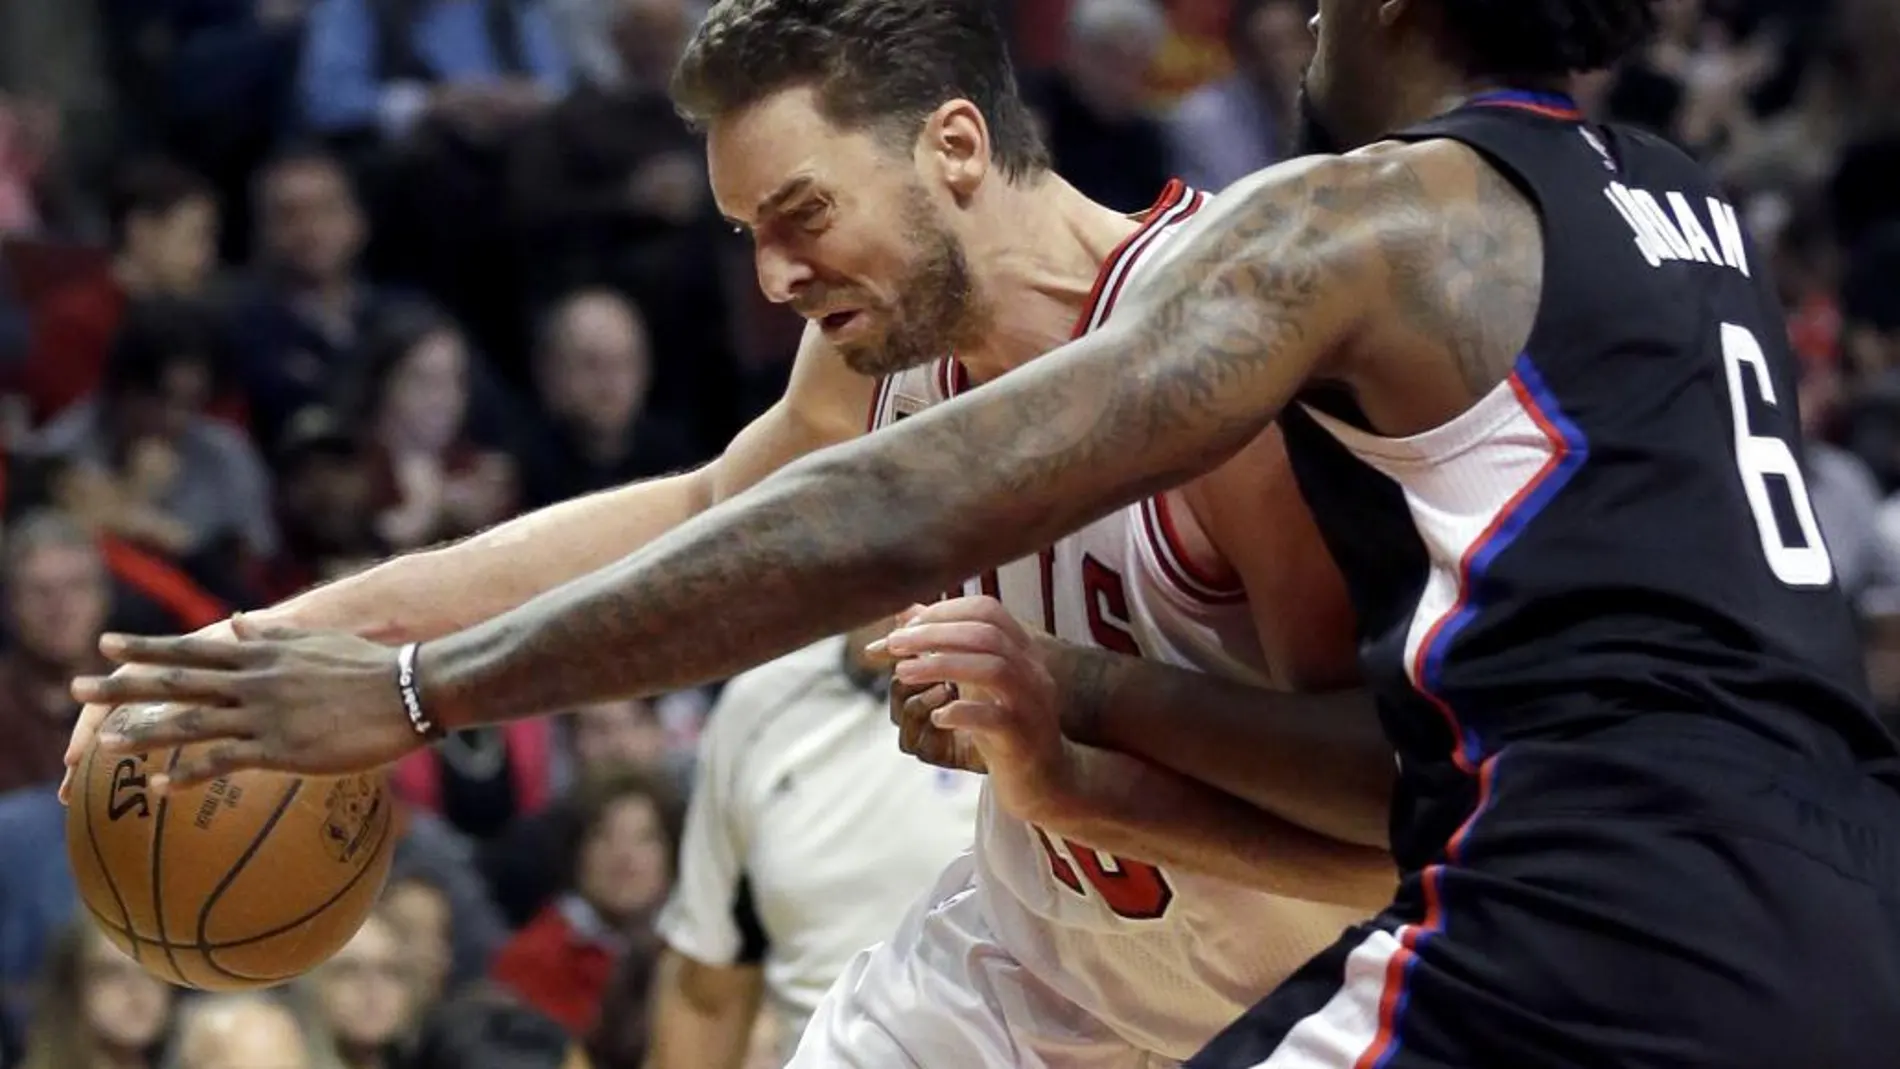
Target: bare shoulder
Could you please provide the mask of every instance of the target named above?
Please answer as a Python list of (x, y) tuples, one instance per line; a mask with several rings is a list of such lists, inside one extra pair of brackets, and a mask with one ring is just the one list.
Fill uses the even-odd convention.
[(1451, 139), (1408, 144), (1382, 143), (1352, 156), (1387, 193), (1370, 252), (1384, 277), (1370, 292), (1378, 296), (1380, 350), (1438, 351), (1455, 364), (1466, 388), (1475, 396), (1485, 392), (1508, 375), (1534, 324), (1542, 291), (1543, 241), (1538, 211), (1524, 193), (1476, 151)]

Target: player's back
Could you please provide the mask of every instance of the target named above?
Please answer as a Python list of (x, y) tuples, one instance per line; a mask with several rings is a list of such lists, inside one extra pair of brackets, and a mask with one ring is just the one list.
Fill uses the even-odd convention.
[[(1375, 931), (1341, 945), (1324, 963), (1349, 975), (1309, 1023), (1384, 1065), (1387, 1050), (1435, 1065), (1575, 1065), (1589, 1051), (1605, 1064), (1750, 1067), (1883, 1064), (1865, 1045), (1866, 1028), (1900, 1028), (1900, 806), (1893, 740), (1872, 715), (1853, 621), (1806, 494), (1787, 332), (1758, 254), (1717, 186), (1677, 149), (1643, 132), (1589, 126), (1562, 97), (1497, 92), (1397, 137), (1462, 142), (1519, 189), (1541, 220), (1543, 270), (1536, 318), (1509, 377), (1448, 423), (1401, 439), (1377, 436), (1344, 389), (1308, 388), (1281, 420), (1296, 471), (1353, 595), (1369, 675), (1403, 764), (1393, 837), (1405, 881)], [(1443, 1035), (1428, 1030), (1482, 1011), (1483, 1025)], [(1469, 267), (1479, 287), (1500, 257)]]
[[(1000, 943), (1040, 981), (1138, 1048), (1181, 1059), (1360, 916), (1363, 911), (1284, 899), (1226, 881), (1110, 856), (1009, 817), (986, 794), (979, 822), (974, 864), (989, 923)], [(1068, 641), (1266, 686), (1270, 676), (1245, 590), (1198, 567), (1183, 530), (1194, 518), (1180, 495), (1164, 494), (1106, 516), (1038, 554), (968, 581), (960, 593), (996, 596), (1024, 623)], [(1178, 229), (1194, 217), (1204, 198), (1175, 184), (1170, 187), (1139, 229), (1103, 266), (1093, 299), (1076, 327), (1078, 333), (1097, 328), (1113, 314), (1122, 292), (1161, 265)], [(885, 425), (970, 389), (959, 364), (949, 359), (886, 379), (880, 390), (872, 425)]]
[(1452, 759), (1467, 772), (1514, 740), (1575, 736), (1644, 710), (1694, 711), (1801, 749), (1843, 737), (1858, 754), (1890, 753), (1892, 743), (1871, 716), (1851, 613), (1837, 588), (1798, 461), (1798, 415), (1785, 328), (1757, 251), (1743, 233), (1734, 208), (1684, 154), (1649, 134), (1592, 126), (1503, 102), (1470, 106), (1400, 136), (1407, 139), (1452, 138), (1475, 148), (1527, 193), (1542, 217), (1545, 263), (1541, 306), (1514, 375), (1449, 424), (1400, 441), (1370, 435), (1349, 400), (1322, 388), (1308, 391), (1285, 421), (1296, 468), (1346, 575), (1370, 643), (1368, 665), (1406, 759)]

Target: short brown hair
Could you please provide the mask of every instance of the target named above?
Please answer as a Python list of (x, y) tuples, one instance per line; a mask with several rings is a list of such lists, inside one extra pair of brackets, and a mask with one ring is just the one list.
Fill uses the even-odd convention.
[(969, 99), (986, 117), (996, 164), (1012, 180), (1047, 169), (1050, 160), (1019, 93), (1005, 38), (986, 0), (717, 0), (689, 42), (673, 79), (673, 95), (683, 116), (697, 125), (756, 103), (783, 89), (813, 86), (826, 119), (843, 127), (880, 126), (895, 139), (914, 138), (929, 114), (948, 100)]

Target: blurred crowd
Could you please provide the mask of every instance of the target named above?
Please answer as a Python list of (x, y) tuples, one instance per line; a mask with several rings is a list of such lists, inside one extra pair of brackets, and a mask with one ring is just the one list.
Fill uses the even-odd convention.
[[(747, 245), (719, 222), (696, 139), (665, 98), (668, 70), (700, 13), (695, 0), (62, 0), (0, 5), (0, 600), (0, 857), (0, 1066), (63, 1069), (563, 1066), (640, 1066), (659, 909), (671, 890), (680, 813), (711, 691), (603, 705), (502, 729), (463, 732), (394, 770), (406, 824), (386, 900), (348, 949), (306, 981), (263, 997), (182, 997), (149, 979), (77, 919), (54, 788), (73, 714), (65, 681), (95, 666), (100, 631), (185, 632), (393, 554), (469, 534), (518, 512), (704, 461), (781, 390), (801, 324), (758, 296)], [(1812, 436), (1806, 478), (1843, 582), (1864, 613), (1875, 690), (1891, 706), (1900, 694), (1900, 64), (1900, 5), (1890, 0), (1658, 0), (1662, 32), (1622, 69), (1579, 77), (1574, 92), (1595, 116), (1645, 125), (1703, 157), (1734, 192), (1782, 290), (1802, 368), (1798, 404)], [(1212, 190), (1291, 153), (1299, 78), (1311, 51), (1304, 0), (997, 0), (1059, 171), (1095, 200), (1136, 211), (1173, 175)]]

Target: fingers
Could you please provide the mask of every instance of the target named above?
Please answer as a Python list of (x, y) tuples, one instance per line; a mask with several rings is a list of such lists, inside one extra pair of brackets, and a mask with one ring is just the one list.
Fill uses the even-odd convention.
[(186, 704), (139, 703), (118, 707), (106, 718), (99, 729), (98, 744), (102, 752), (126, 753), (214, 740), (249, 739), (256, 733), (253, 729), (254, 714), (242, 709)]
[(959, 651), (981, 653), (997, 656), (1013, 656), (1025, 645), (1026, 636), (1019, 638), (988, 622), (972, 621), (954, 621), (916, 624), (894, 632), (886, 638), (885, 649), (896, 658), (914, 657), (935, 652)]
[(1025, 681), (1018, 665), (1010, 659), (986, 653), (935, 652), (901, 661), (894, 671), (895, 678), (908, 686), (917, 687), (939, 683), (947, 683), (962, 687), (974, 687), (989, 691), (1000, 697), (1023, 686)]
[(1027, 633), (1019, 621), (995, 598), (987, 596), (964, 596), (938, 602), (912, 610), (899, 620), (899, 626), (892, 634), (908, 630), (923, 624), (950, 622), (971, 622), (991, 625), (1018, 639), (1026, 638)]
[(86, 704), (122, 705), (130, 703), (183, 702), (195, 704), (234, 705), (239, 703), (243, 676), (232, 672), (193, 668), (129, 665), (106, 677), (82, 676), (72, 681), (71, 692), (74, 699)]
[(120, 665), (135, 663), (186, 667), (234, 669), (253, 666), (262, 662), (267, 653), (262, 648), (237, 641), (203, 636), (154, 637), (109, 633), (100, 638), (99, 649), (109, 660)]
[(154, 789), (161, 791), (184, 789), (217, 779), (247, 768), (271, 768), (267, 747), (262, 741), (242, 740), (222, 743), (182, 754), (169, 772), (155, 775), (152, 781)]
[(907, 753), (916, 753), (915, 749), (922, 737), (930, 732), (930, 714), (937, 708), (955, 699), (955, 692), (950, 686), (939, 684), (914, 694), (900, 702), (893, 702), (893, 720), (900, 730), (900, 748)]

